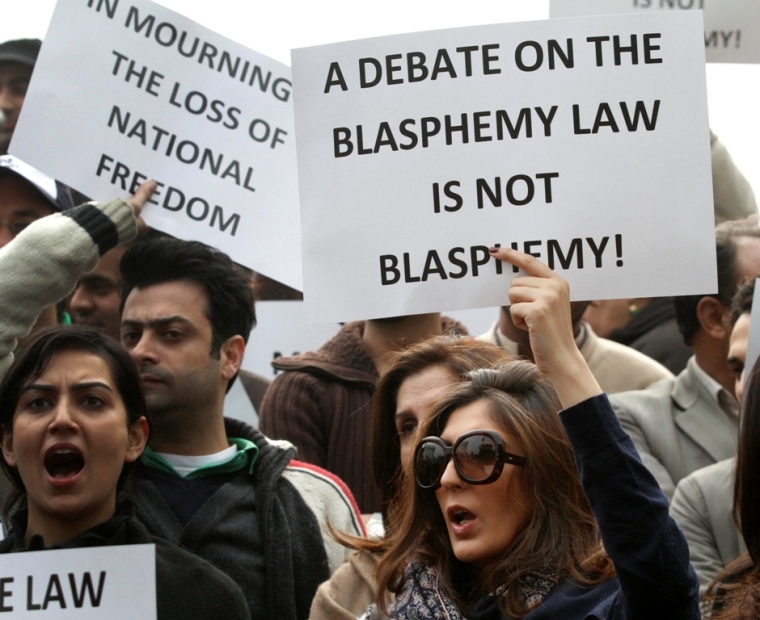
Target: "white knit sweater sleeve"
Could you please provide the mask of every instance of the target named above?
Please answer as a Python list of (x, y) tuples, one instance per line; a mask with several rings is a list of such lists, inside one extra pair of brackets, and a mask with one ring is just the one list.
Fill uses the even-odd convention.
[(56, 213), (36, 221), (0, 250), (0, 379), (11, 364), (18, 339), (25, 337), (30, 331), (41, 311), (66, 296), (75, 286), (80, 276), (95, 267), (101, 255), (118, 244), (130, 241), (137, 235), (137, 226), (132, 207), (121, 199), (101, 204), (89, 203), (63, 213)]

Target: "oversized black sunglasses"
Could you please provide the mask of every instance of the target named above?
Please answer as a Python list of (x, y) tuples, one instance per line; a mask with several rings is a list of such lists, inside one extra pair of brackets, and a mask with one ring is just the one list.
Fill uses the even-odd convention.
[(418, 486), (424, 489), (437, 488), (450, 459), (453, 455), (455, 468), (460, 478), (465, 482), (471, 484), (487, 484), (497, 480), (503, 469), (504, 462), (521, 467), (527, 463), (527, 457), (515, 455), (505, 451), (504, 441), (497, 432), (484, 430), (474, 430), (461, 435), (452, 446), (447, 446), (440, 437), (433, 436), (422, 439), (414, 453), (414, 473)]

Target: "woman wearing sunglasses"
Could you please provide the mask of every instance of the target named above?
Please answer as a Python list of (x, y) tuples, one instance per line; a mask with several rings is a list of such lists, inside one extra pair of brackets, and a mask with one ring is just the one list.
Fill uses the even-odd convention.
[[(377, 571), (379, 595), (392, 591), (397, 599), (387, 610), (392, 618), (513, 619), (698, 620), (698, 581), (690, 566), (684, 537), (668, 515), (668, 501), (642, 463), (575, 344), (571, 328), (568, 287), (565, 281), (531, 256), (507, 249), (493, 250), (496, 258), (515, 264), (529, 275), (515, 279), (509, 292), (513, 321), (529, 333), (537, 365), (515, 361), (497, 370), (479, 370), (435, 404), (420, 429), (414, 460), (415, 484), (409, 486), (399, 519)], [(389, 607), (380, 599), (379, 610)]]
[[(416, 430), (431, 404), (443, 396), (471, 370), (503, 363), (511, 359), (503, 349), (492, 344), (467, 337), (459, 338), (444, 335), (429, 339), (397, 353), (380, 379), (373, 399), (373, 460), (374, 478), (380, 492), (383, 522), (386, 536), (393, 531), (402, 482), (407, 474), (411, 475), (411, 464)], [(376, 585), (374, 574), (378, 559), (385, 547), (385, 539), (372, 540), (338, 536), (339, 541), (358, 551), (337, 570), (329, 581), (320, 586), (311, 607), (310, 620), (354, 620), (376, 599)]]

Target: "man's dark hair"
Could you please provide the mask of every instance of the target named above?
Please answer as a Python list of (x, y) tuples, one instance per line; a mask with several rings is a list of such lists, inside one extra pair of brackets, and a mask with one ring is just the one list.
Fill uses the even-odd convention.
[(760, 227), (757, 214), (744, 219), (725, 222), (716, 227), (716, 246), (718, 293), (709, 295), (698, 295), (675, 297), (673, 301), (675, 308), (677, 324), (686, 344), (691, 346), (700, 327), (697, 311), (697, 307), (701, 299), (705, 297), (713, 297), (729, 308), (739, 283), (740, 276), (736, 263), (736, 248), (735, 239), (743, 237), (760, 238)]
[(247, 342), (251, 330), (256, 323), (252, 290), (246, 277), (236, 269), (234, 264), (226, 254), (197, 241), (184, 241), (172, 238), (160, 238), (137, 244), (125, 252), (119, 265), (124, 283), (121, 305), (122, 311), (127, 297), (134, 288), (142, 288), (173, 281), (185, 281), (197, 283), (203, 287), (208, 297), (208, 306), (203, 310), (211, 325), (212, 335), (211, 355), (218, 357), (222, 344), (232, 336), (239, 335)]
[(731, 302), (729, 319), (732, 329), (742, 314), (751, 313), (755, 286), (755, 278), (741, 285), (740, 285)]

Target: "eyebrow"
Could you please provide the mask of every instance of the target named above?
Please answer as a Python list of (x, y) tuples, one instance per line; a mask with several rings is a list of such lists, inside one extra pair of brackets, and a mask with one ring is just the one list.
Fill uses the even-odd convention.
[(164, 326), (174, 323), (181, 323), (193, 326), (192, 322), (186, 318), (179, 315), (175, 316), (155, 319), (144, 322), (133, 320), (123, 320), (121, 324), (122, 327), (136, 327), (145, 326), (149, 327)]
[(30, 209), (23, 208), (19, 208), (12, 211), (10, 216), (17, 217), (31, 217), (37, 219), (41, 217), (38, 212)]
[[(94, 388), (95, 387), (103, 388), (113, 393), (111, 386), (106, 383), (98, 381), (91, 381), (74, 384), (70, 387), (74, 391), (82, 391)], [(22, 389), (20, 393), (22, 394), (31, 391), (37, 391), (49, 393), (56, 392), (60, 389), (56, 386), (48, 384), (36, 383), (32, 383)]]

